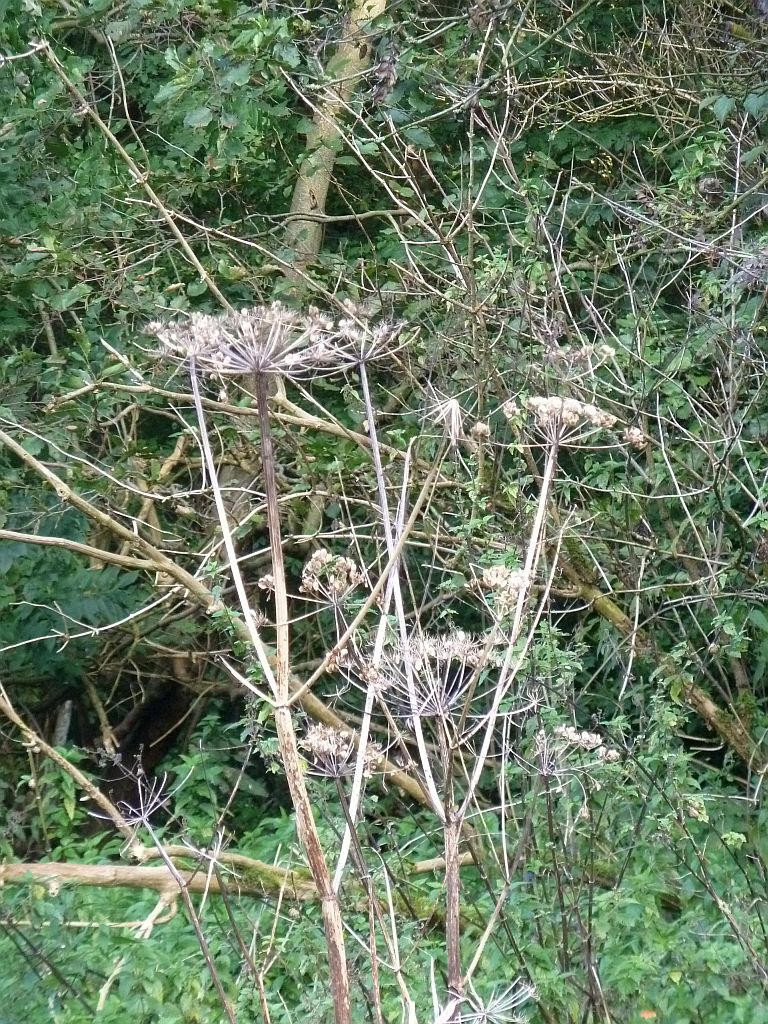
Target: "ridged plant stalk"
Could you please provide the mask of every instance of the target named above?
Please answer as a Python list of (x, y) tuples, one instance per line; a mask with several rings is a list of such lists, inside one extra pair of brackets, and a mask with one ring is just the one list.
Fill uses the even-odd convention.
[(291, 711), (290, 674), (290, 642), (288, 611), (274, 455), (268, 405), (268, 375), (256, 375), (256, 392), (260, 430), (260, 442), (267, 508), (267, 517), (274, 583), (276, 638), (276, 653), (272, 663), (257, 632), (239, 566), (220, 488), (208, 435), (195, 366), (192, 359), (191, 381), (204, 458), (210, 478), (230, 571), (254, 649), (270, 688), (279, 749), (295, 813), (299, 839), (306, 853), (308, 865), (321, 902), (335, 1024), (351, 1024), (350, 994), (341, 911), (321, 845), (308, 794)]
[(266, 496), (268, 526), (274, 581), (276, 644), (274, 696), (276, 700), (274, 712), (279, 747), (296, 816), (299, 838), (306, 852), (309, 867), (320, 897), (330, 972), (330, 981), (336, 1024), (351, 1024), (350, 994), (341, 911), (319, 838), (304, 777), (291, 710), (288, 610), (274, 454), (268, 408), (268, 378), (262, 375), (257, 378), (257, 396), (262, 462)]

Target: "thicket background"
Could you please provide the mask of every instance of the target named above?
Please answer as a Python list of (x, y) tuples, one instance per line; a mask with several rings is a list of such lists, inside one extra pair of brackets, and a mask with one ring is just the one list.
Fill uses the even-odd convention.
[[(1, 802), (0, 1023), (344, 1021), (313, 864), (295, 824), (296, 786), (306, 786), (329, 875), (345, 860), (336, 903), (343, 921), (351, 1014), (356, 1021), (749, 1022), (768, 1021), (768, 893), (765, 798), (768, 656), (768, 426), (766, 306), (768, 275), (768, 12), (763, 2), (679, 2), (294, 3), (0, 0), (0, 798)], [(363, 339), (390, 332), (385, 351), (313, 374), (275, 374), (259, 410), (260, 379), (205, 370), (161, 351), (163, 323), (274, 303), (355, 324)], [(285, 580), (290, 631), (291, 722), (276, 731), (267, 668), (256, 659), (224, 541), (231, 537), (266, 657), (280, 669), (280, 587)], [(289, 733), (301, 755), (301, 780), (285, 777)], [(269, 507), (265, 478), (274, 467), (278, 499)], [(359, 729), (377, 746), (359, 763)], [(353, 817), (358, 840), (347, 855), (343, 835)], [(274, 454), (264, 449), (267, 403)], [(286, 563), (274, 586), (276, 544)]]

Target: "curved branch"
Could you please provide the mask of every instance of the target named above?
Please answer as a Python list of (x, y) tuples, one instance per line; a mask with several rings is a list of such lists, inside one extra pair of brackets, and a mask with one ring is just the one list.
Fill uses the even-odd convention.
[[(0, 429), (0, 443), (17, 456), (22, 462), (50, 485), (62, 501), (71, 505), (94, 522), (125, 542), (127, 548), (135, 549), (145, 556), (152, 570), (169, 577), (186, 592), (188, 598), (209, 614), (225, 610), (223, 602), (199, 579), (162, 553), (159, 549), (78, 494), (61, 478), (27, 451), (4, 431)], [(291, 695), (299, 694), (298, 700), (309, 717), (318, 722), (357, 736), (345, 720), (329, 708), (292, 674), (290, 680)], [(384, 760), (381, 764), (383, 773), (388, 782), (422, 805), (426, 805), (426, 797), (419, 782), (391, 762)], [(234, 614), (230, 619), (230, 624), (239, 640), (247, 645), (250, 641), (248, 626)]]

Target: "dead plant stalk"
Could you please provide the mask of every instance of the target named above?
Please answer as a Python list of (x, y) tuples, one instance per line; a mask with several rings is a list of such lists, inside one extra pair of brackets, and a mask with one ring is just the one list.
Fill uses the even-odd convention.
[(341, 912), (338, 898), (334, 890), (309, 799), (291, 711), (290, 674), (290, 641), (286, 582), (282, 550), (279, 502), (268, 403), (268, 378), (263, 374), (256, 376), (257, 402), (269, 537), (273, 571), (276, 625), (276, 654), (273, 670), (264, 645), (258, 634), (240, 570), (226, 511), (218, 484), (215, 464), (209, 442), (194, 361), (190, 361), (190, 376), (204, 455), (211, 481), (224, 544), (229, 558), (229, 568), (254, 649), (271, 691), (278, 744), (296, 818), (299, 839), (306, 852), (308, 865), (317, 889), (321, 903), (336, 1024), (351, 1024), (350, 992)]

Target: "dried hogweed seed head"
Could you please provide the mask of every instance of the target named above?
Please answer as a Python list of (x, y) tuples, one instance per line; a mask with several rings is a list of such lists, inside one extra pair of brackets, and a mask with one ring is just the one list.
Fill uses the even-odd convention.
[(355, 562), (351, 558), (333, 555), (325, 549), (318, 549), (311, 557), (305, 565), (302, 572), (301, 592), (314, 596), (323, 596), (333, 603), (341, 602), (358, 586), (365, 581), (365, 576)]
[[(352, 733), (320, 724), (313, 724), (308, 729), (306, 735), (299, 745), (302, 750), (306, 751), (317, 773), (332, 778), (343, 778), (354, 773), (357, 756), (357, 747)], [(383, 752), (377, 744), (371, 742), (364, 753), (364, 773), (368, 778), (383, 759)]]
[(578, 348), (553, 344), (546, 349), (545, 358), (548, 363), (561, 364), (570, 369), (586, 368), (588, 370), (596, 368), (594, 364), (608, 360), (615, 356), (615, 350), (606, 344), (594, 345), (585, 345)]
[(622, 436), (625, 442), (637, 450), (644, 450), (649, 443), (648, 438), (642, 430), (634, 425), (625, 429)]
[(492, 595), (494, 599), (494, 607), (499, 615), (505, 615), (516, 605), (520, 592), (526, 589), (530, 581), (529, 576), (524, 570), (512, 569), (502, 565), (484, 567), (476, 584), (482, 590)]
[(193, 312), (187, 320), (171, 322), (153, 321), (146, 326), (146, 333), (153, 335), (160, 341), (162, 347), (161, 354), (187, 359), (191, 358), (198, 359), (215, 351), (218, 345), (219, 331), (219, 318), (199, 312)]
[(350, 661), (348, 648), (345, 646), (338, 649), (334, 649), (327, 655), (324, 668), (325, 672), (329, 674), (333, 674), (349, 667)]
[(516, 421), (521, 415), (522, 410), (518, 404), (513, 400), (507, 400), (502, 407), (502, 413), (509, 423), (510, 422)]
[(481, 660), (482, 646), (469, 634), (459, 630), (442, 635), (415, 634), (405, 642), (386, 649), (379, 666), (380, 671), (375, 680), (377, 697), (395, 714), (411, 722), (415, 717), (429, 719), (441, 719), (449, 717), (464, 704), (464, 699), (475, 676), (475, 670)]
[(560, 726), (554, 729), (554, 735), (563, 745), (563, 751), (572, 748), (594, 752), (599, 762), (612, 763), (620, 760), (621, 756), (620, 752), (614, 748), (606, 747), (602, 737), (598, 734), (568, 726)]
[(516, 1008), (535, 997), (536, 991), (534, 986), (519, 978), (502, 990), (495, 989), (484, 998), (480, 996), (470, 981), (469, 986), (470, 995), (465, 1001), (466, 1009), (462, 1009), (460, 1017), (461, 1024), (524, 1024), (525, 1018), (514, 1012)]
[(598, 428), (611, 429), (616, 423), (618, 418), (606, 412), (591, 404), (584, 404), (582, 416), (594, 426)]
[(402, 329), (402, 324), (385, 323), (372, 326), (367, 319), (345, 318), (337, 322), (314, 307), (302, 315), (277, 302), (270, 305), (248, 308), (215, 316), (194, 312), (186, 320), (169, 323), (154, 321), (147, 326), (147, 332), (156, 336), (161, 342), (165, 354), (195, 361), (203, 371), (225, 375), (283, 375), (289, 377), (300, 377), (347, 368), (378, 354), (393, 343)]
[(258, 630), (260, 630), (267, 625), (268, 621), (267, 617), (261, 609), (256, 608), (249, 609), (253, 626)]
[(537, 424), (542, 429), (574, 428), (585, 423), (597, 428), (611, 428), (617, 423), (616, 417), (601, 410), (597, 407), (572, 398), (550, 397), (530, 397), (526, 403), (527, 408), (535, 415)]
[(599, 759), (608, 763), (615, 763), (621, 759), (621, 754), (619, 750), (612, 748), (601, 747), (598, 751), (598, 755)]
[(587, 750), (593, 750), (603, 745), (603, 740), (598, 734), (585, 731), (580, 731), (574, 727), (570, 726), (560, 726), (554, 729), (555, 736), (572, 746)]
[(477, 666), (482, 650), (481, 645), (469, 634), (461, 630), (457, 630), (443, 635), (434, 635), (426, 634), (413, 636), (409, 641), (407, 649), (415, 668), (419, 668), (430, 659), (437, 662), (444, 661), (456, 661), (473, 666)]
[(464, 439), (463, 420), (463, 412), (457, 399), (447, 399), (433, 406), (431, 414), (432, 420), (443, 428), (444, 434), (446, 439), (452, 447), (456, 447), (460, 441)]
[(366, 661), (360, 665), (357, 671), (361, 680), (376, 693), (382, 693), (386, 687), (386, 680), (379, 666), (371, 661)]

